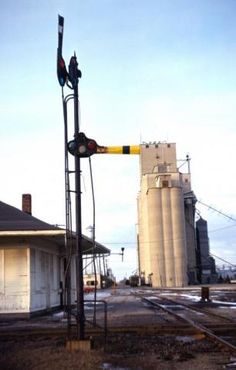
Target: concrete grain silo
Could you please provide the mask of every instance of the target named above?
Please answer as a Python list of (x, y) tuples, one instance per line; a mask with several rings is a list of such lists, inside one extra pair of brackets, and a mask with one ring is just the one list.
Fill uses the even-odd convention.
[(150, 249), (146, 247), (149, 245), (148, 218), (148, 205), (144, 198), (143, 200), (144, 195), (143, 192), (140, 196), (138, 204), (138, 211), (139, 219), (141, 220), (139, 226), (138, 240), (138, 244), (139, 264), (140, 264), (139, 269), (141, 277), (142, 277), (144, 271), (150, 271), (151, 267), (150, 266)]
[(175, 282), (176, 286), (180, 286), (187, 285), (187, 265), (186, 242), (185, 226), (184, 211), (184, 205), (182, 187), (172, 187), (171, 190), (171, 215), (172, 213), (173, 241), (174, 257), (175, 265)]
[[(186, 240), (184, 196), (184, 188), (182, 174), (177, 170), (176, 151), (175, 143), (141, 144), (140, 161), (140, 192), (138, 196), (138, 228), (139, 266), (140, 272), (146, 283), (150, 284), (154, 287), (165, 287), (184, 286), (188, 284), (187, 257), (188, 259)], [(193, 245), (187, 247), (193, 248)]]
[[(165, 262), (166, 279), (166, 286), (169, 287), (175, 286), (175, 269), (174, 262), (173, 239), (173, 230), (172, 226), (171, 207), (171, 203), (170, 188), (166, 187), (158, 189), (161, 193), (162, 197), (161, 198), (162, 218), (163, 228), (163, 242)], [(155, 248), (159, 249), (159, 248), (156, 243)]]
[[(148, 218), (149, 236), (150, 240), (149, 244), (150, 248), (150, 259), (152, 274), (152, 284), (156, 286), (166, 286), (165, 258), (164, 247), (163, 233), (162, 210), (161, 194), (160, 189), (154, 188), (149, 188), (147, 196)], [(157, 242), (160, 248), (155, 248)]]

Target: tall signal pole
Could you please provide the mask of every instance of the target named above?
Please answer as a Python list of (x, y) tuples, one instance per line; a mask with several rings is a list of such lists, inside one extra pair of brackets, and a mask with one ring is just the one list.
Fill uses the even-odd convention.
[[(77, 284), (77, 333), (78, 339), (83, 340), (84, 338), (84, 328), (85, 324), (84, 309), (84, 303), (83, 280), (83, 269), (82, 246), (82, 229), (81, 206), (81, 180), (80, 157), (77, 155), (74, 156), (75, 170), (75, 206), (76, 236), (76, 262)], [(71, 57), (69, 68), (69, 76), (74, 92), (74, 137), (76, 148), (79, 144), (78, 142), (79, 126), (79, 101), (78, 88), (79, 78), (81, 77), (81, 73), (78, 69), (78, 65), (76, 55)]]
[[(77, 303), (76, 308), (77, 330), (77, 339), (83, 340), (85, 332), (84, 300), (83, 283), (83, 270), (82, 247), (82, 231), (81, 208), (81, 182), (80, 157), (76, 153), (74, 162), (75, 182), (75, 216), (76, 238), (75, 249), (76, 247), (76, 281)], [(58, 24), (58, 38), (57, 61), (57, 72), (59, 84), (60, 84), (63, 90), (65, 84), (73, 90), (74, 110), (74, 139), (75, 147), (78, 148), (79, 142), (78, 140), (79, 136), (79, 99), (78, 88), (79, 78), (81, 78), (81, 72), (78, 68), (77, 58), (75, 54), (70, 58), (69, 71), (68, 73), (66, 67), (62, 54), (63, 33), (64, 27), (64, 18), (59, 15)], [(63, 104), (67, 103), (63, 96)]]

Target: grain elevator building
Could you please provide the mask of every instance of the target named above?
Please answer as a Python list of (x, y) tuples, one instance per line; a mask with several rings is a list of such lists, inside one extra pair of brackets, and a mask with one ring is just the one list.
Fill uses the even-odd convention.
[(176, 148), (175, 143), (155, 143), (151, 144), (142, 144), (140, 156), (140, 191), (138, 197), (138, 246), (139, 268), (141, 281), (146, 284), (150, 284), (154, 287), (179, 287), (196, 282), (196, 242), (194, 224), (195, 205), (196, 199), (191, 189), (191, 184), (190, 173), (183, 174), (177, 169)]

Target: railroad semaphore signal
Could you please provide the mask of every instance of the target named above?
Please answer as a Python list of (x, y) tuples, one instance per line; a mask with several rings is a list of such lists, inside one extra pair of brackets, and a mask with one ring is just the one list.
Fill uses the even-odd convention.
[[(140, 145), (128, 146), (99, 146), (95, 140), (87, 137), (84, 133), (80, 132), (79, 123), (79, 101), (78, 86), (79, 80), (82, 76), (81, 72), (78, 68), (78, 64), (76, 54), (72, 56), (67, 70), (65, 61), (62, 55), (64, 24), (64, 18), (58, 15), (58, 37), (57, 60), (57, 73), (58, 81), (62, 89), (62, 93), (65, 135), (65, 182), (66, 204), (66, 241), (68, 272), (66, 291), (67, 291), (68, 334), (68, 339), (70, 339), (71, 315), (71, 299), (70, 256), (70, 244), (72, 239), (71, 218), (69, 214), (71, 211), (71, 207), (69, 183), (69, 169), (68, 152), (74, 156), (74, 164), (75, 182), (75, 215), (76, 237), (76, 276), (77, 286), (76, 284), (77, 296), (76, 316), (77, 324), (77, 338), (84, 341), (85, 331), (84, 298), (83, 285), (83, 270), (82, 247), (82, 233), (81, 208), (80, 159), (89, 157), (95, 154), (140, 154)], [(67, 109), (67, 104), (69, 100), (73, 100), (74, 104), (74, 139), (69, 141), (68, 140)], [(64, 97), (64, 89), (65, 85), (74, 92)], [(123, 259), (124, 250), (122, 247), (122, 261)]]
[[(64, 116), (65, 138), (65, 182), (66, 204), (66, 239), (67, 261), (67, 285), (66, 289), (67, 293), (68, 332), (68, 339), (71, 340), (70, 328), (71, 330), (71, 288), (70, 265), (70, 255), (72, 235), (72, 231), (71, 218), (69, 214), (71, 211), (71, 207), (69, 183), (68, 156), (67, 142), (68, 138), (67, 113), (67, 102), (71, 99), (73, 99), (74, 105), (74, 132), (75, 144), (78, 149), (79, 118), (78, 89), (79, 78), (82, 76), (81, 72), (78, 68), (78, 62), (75, 54), (71, 57), (68, 72), (62, 54), (64, 24), (64, 18), (59, 15), (58, 20), (58, 37), (57, 60), (57, 75), (59, 83), (62, 88), (63, 110)], [(80, 168), (80, 157), (75, 155), (74, 167), (75, 179), (75, 205), (76, 251), (76, 298), (77, 302), (76, 307), (77, 333), (77, 339), (84, 340), (85, 336), (84, 294), (83, 289), (83, 270), (82, 247), (82, 233), (81, 210), (81, 197)], [(66, 84), (74, 93), (64, 97), (63, 88)]]

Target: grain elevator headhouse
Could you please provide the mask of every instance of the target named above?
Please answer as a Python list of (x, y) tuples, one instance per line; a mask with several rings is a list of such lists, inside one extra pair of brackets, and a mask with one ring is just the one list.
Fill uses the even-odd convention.
[(143, 283), (150, 284), (154, 287), (178, 287), (188, 285), (190, 275), (193, 283), (196, 275), (195, 242), (194, 223), (194, 208), (196, 200), (194, 194), (191, 190), (190, 173), (183, 174), (177, 169), (176, 148), (175, 143), (162, 143), (142, 144), (140, 150), (140, 192), (138, 196), (138, 245), (139, 267), (141, 279)]

